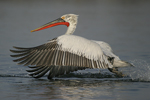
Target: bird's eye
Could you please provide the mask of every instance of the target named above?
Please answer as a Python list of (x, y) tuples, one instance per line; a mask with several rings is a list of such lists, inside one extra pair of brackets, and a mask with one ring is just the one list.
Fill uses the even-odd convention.
[(65, 17), (63, 16), (60, 18), (65, 19)]

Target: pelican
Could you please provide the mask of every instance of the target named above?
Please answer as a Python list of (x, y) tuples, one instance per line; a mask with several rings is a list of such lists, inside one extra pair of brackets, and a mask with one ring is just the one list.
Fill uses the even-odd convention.
[(74, 71), (81, 70), (88, 68), (100, 68), (107, 69), (112, 72), (119, 75), (124, 75), (120, 72), (119, 72), (117, 68), (123, 67), (132, 66), (131, 64), (125, 61), (120, 60), (120, 58), (114, 54), (110, 46), (106, 43), (102, 41), (89, 40), (80, 36), (72, 35), (74, 32), (76, 28), (78, 19), (78, 15), (72, 14), (65, 14), (59, 18), (40, 27), (36, 29), (31, 31), (32, 32), (38, 31), (41, 30), (59, 25), (66, 25), (68, 28), (65, 34), (51, 40), (44, 44), (34, 47), (29, 48), (25, 48), (13, 46), (16, 50), (10, 50), (11, 52), (16, 53), (15, 55), (11, 55), (11, 57), (20, 57), (12, 61), (17, 62), (19, 63), (17, 64), (24, 64), (24, 66), (27, 66), (32, 69), (26, 71), (29, 72), (29, 75), (35, 78), (39, 78), (43, 76), (49, 71), (48, 78), (49, 79), (56, 77), (60, 75), (67, 74)]

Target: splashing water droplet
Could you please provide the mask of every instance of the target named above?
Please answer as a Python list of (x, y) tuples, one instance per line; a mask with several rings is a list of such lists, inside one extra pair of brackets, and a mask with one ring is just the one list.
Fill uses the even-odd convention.
[(150, 81), (150, 64), (143, 60), (139, 60), (135, 59), (137, 60), (129, 61), (136, 67), (128, 67), (120, 69), (124, 74), (130, 76), (133, 81)]

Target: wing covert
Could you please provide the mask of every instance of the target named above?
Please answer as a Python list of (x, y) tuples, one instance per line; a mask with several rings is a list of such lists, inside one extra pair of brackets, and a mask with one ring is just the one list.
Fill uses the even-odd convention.
[(16, 57), (18, 58), (13, 61), (16, 62), (20, 62), (17, 64), (24, 64), (24, 66), (34, 66), (35, 67), (30, 67), (31, 69), (32, 70), (26, 70), (32, 74), (28, 74), (36, 78), (42, 77), (44, 75), (49, 71), (50, 71), (48, 77), (49, 78), (67, 73), (81, 69), (90, 68), (107, 68), (111, 66), (113, 66), (108, 62), (108, 58), (104, 55), (99, 55), (98, 59), (94, 59), (92, 55), (88, 57), (86, 56), (85, 56), (84, 52), (75, 53), (69, 50), (71, 48), (65, 49), (61, 46), (64, 44), (58, 44), (58, 40), (59, 39), (55, 38), (53, 39), (47, 43), (44, 44), (36, 47), (27, 48), (17, 47), (13, 47), (17, 50), (9, 50), (12, 52), (16, 54), (17, 55), (11, 55), (11, 57)]

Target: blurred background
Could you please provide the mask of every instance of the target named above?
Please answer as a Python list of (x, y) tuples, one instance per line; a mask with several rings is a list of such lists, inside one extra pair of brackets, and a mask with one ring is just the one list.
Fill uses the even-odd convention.
[(105, 0), (71, 0), (73, 1), (65, 0), (29, 0), (31, 1), (23, 0), (0, 0), (0, 31), (0, 35), (1, 56), (5, 53), (9, 53), (9, 49), (13, 46), (35, 46), (44, 43), (53, 38), (63, 35), (66, 31), (67, 27), (63, 26), (59, 26), (33, 33), (29, 32), (32, 30), (65, 14), (73, 13), (79, 15), (79, 18), (77, 28), (74, 34), (93, 40), (97, 40), (104, 41), (110, 44), (116, 54), (122, 56), (127, 57), (127, 59), (134, 59), (137, 57), (141, 58), (145, 56), (149, 58), (149, 51), (150, 47), (149, 45), (150, 41), (149, 36), (150, 38), (150, 19), (149, 21), (150, 15), (150, 1), (146, 0)]
[[(65, 26), (59, 26), (32, 33), (30, 31), (46, 23), (54, 20), (62, 16), (62, 15), (71, 13), (79, 15), (78, 24), (74, 35), (82, 36), (88, 39), (95, 40), (104, 41), (108, 43), (112, 48), (115, 54), (119, 56), (123, 60), (128, 61), (136, 65), (137, 69), (131, 70), (130, 75), (134, 70), (136, 78), (141, 78), (142, 76), (145, 81), (150, 80), (150, 73), (149, 75), (150, 67), (150, 31), (150, 0), (0, 0), (0, 77), (2, 83), (0, 87), (12, 87), (13, 89), (11, 90), (5, 88), (1, 88), (2, 92), (5, 89), (10, 91), (14, 91), (14, 87), (9, 84), (16, 82), (20, 82), (24, 83), (23, 79), (18, 78), (16, 77), (12, 79), (8, 76), (28, 76), (25, 70), (28, 67), (19, 66), (12, 62), (13, 58), (9, 57), (10, 53), (9, 49), (12, 49), (12, 46), (29, 47), (40, 45), (54, 38), (64, 34), (68, 28)], [(147, 90), (141, 90), (137, 92), (141, 95), (135, 97), (129, 94), (133, 91), (129, 90), (130, 92), (125, 95), (121, 94), (124, 97), (128, 96), (132, 99), (144, 99), (145, 95), (149, 96)], [(92, 88), (87, 94), (93, 93), (97, 92)], [(111, 99), (109, 98), (114, 96), (113, 94), (110, 96), (106, 96), (107, 99)], [(25, 81), (27, 85), (31, 81)], [(115, 86), (120, 89), (120, 85)], [(132, 87), (133, 84), (127, 84)], [(4, 95), (9, 93), (5, 91)], [(114, 97), (114, 100), (120, 97)], [(149, 84), (146, 88), (150, 88)], [(108, 92), (113, 92), (113, 89)], [(6, 85), (9, 81), (11, 83)], [(124, 88), (127, 88), (126, 84)], [(15, 91), (17, 95), (19, 93)], [(28, 91), (24, 91), (23, 94)], [(47, 86), (44, 84), (45, 88)], [(98, 87), (98, 92), (100, 89)], [(58, 91), (56, 93), (60, 94)], [(59, 87), (58, 85), (55, 87)], [(138, 84), (136, 88), (138, 88)], [(32, 87), (29, 88), (33, 89)], [(83, 82), (85, 84), (87, 83)], [(25, 95), (28, 96), (28, 94)], [(97, 98), (97, 96), (94, 97)]]

